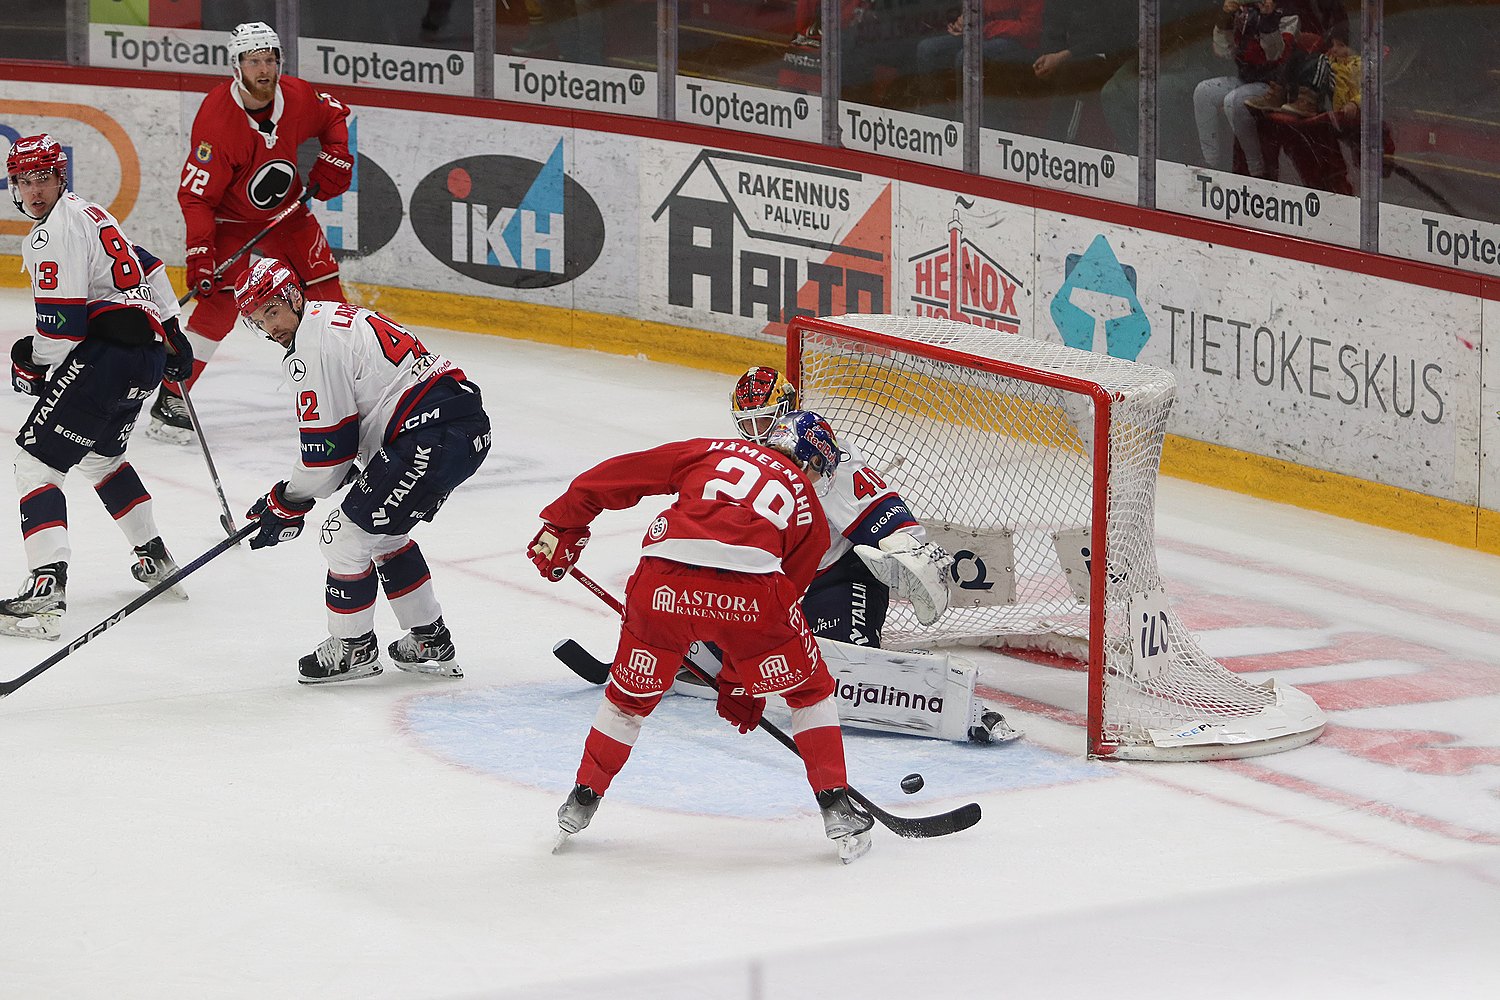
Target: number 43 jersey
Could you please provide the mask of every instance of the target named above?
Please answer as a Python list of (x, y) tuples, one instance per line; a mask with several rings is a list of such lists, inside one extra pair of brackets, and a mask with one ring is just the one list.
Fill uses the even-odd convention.
[(379, 313), (343, 303), (309, 300), (283, 365), (293, 396), (300, 432), (301, 458), (289, 481), (289, 493), (299, 497), (327, 497), (338, 489), (356, 458), (365, 464), (387, 443), (427, 415), (422, 398), (444, 377), (464, 382), (464, 374), (446, 357), (428, 350), (411, 333)]
[(757, 574), (782, 573), (792, 580), (799, 596), (812, 579), (829, 540), (827, 522), (806, 474), (776, 451), (751, 442), (721, 439), (691, 439), (613, 458), (576, 477), (566, 493), (544, 509), (540, 516), (550, 523), (564, 527), (587, 526), (602, 509), (624, 510), (653, 495), (677, 493), (678, 500), (650, 523), (641, 553), (684, 564)]
[(160, 334), (160, 309), (140, 261), (112, 215), (100, 207), (70, 192), (63, 194), (46, 218), (36, 223), (22, 242), (23, 268), (31, 275), (36, 315), (33, 355), (39, 366), (57, 366), (85, 338), (90, 322), (110, 311), (129, 308), (142, 309), (150, 318), (150, 326)]

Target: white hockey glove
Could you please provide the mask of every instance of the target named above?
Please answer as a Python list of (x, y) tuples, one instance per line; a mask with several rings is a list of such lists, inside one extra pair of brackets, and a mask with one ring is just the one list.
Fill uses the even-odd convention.
[(874, 576), (900, 596), (910, 601), (920, 623), (927, 626), (936, 621), (950, 605), (946, 577), (954, 558), (945, 550), (934, 543), (919, 541), (911, 532), (899, 531), (880, 540), (879, 548), (857, 544), (853, 550), (867, 565)]

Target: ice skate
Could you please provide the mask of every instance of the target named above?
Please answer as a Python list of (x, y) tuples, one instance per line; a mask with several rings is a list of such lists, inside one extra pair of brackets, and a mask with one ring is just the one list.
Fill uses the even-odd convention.
[(67, 562), (56, 562), (33, 569), (17, 597), (0, 600), (0, 634), (50, 640), (56, 640), (60, 635), (60, 623), (66, 608), (65, 595)]
[(348, 639), (333, 637), (326, 639), (312, 652), (302, 657), (299, 662), (299, 683), (316, 684), (344, 681), (377, 675), (382, 672), (378, 644), (374, 632), (370, 631), (359, 637)]
[(1024, 734), (1010, 725), (1001, 714), (993, 710), (985, 709), (976, 724), (971, 726), (968, 731), (968, 741), (979, 744), (997, 744), (1009, 742), (1020, 738)]
[[(133, 547), (137, 562), (130, 568), (133, 577), (149, 588), (153, 588), (178, 572), (179, 568), (166, 549), (162, 540), (159, 536), (140, 546)], [(188, 600), (188, 595), (179, 583), (164, 591), (164, 595), (180, 600)]]
[(150, 411), (151, 420), (146, 432), (149, 437), (170, 443), (184, 445), (193, 443), (196, 436), (186, 404), (181, 396), (170, 392), (163, 383)]
[(826, 835), (838, 845), (841, 863), (849, 864), (867, 853), (871, 845), (870, 830), (874, 822), (873, 818), (855, 805), (844, 788), (835, 788), (817, 792), (816, 796), (824, 821)]
[(414, 628), (404, 636), (389, 645), (388, 652), (395, 666), (402, 671), (456, 679), (465, 676), (456, 659), (456, 651), (449, 631), (440, 616), (436, 621), (427, 626)]
[(559, 831), (552, 851), (556, 854), (570, 836), (586, 828), (597, 809), (602, 796), (587, 785), (577, 784), (558, 811), (558, 819)]

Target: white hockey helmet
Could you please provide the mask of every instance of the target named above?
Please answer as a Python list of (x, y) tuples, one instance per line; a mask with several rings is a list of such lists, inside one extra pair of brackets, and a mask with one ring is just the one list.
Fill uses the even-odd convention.
[(246, 54), (263, 50), (273, 50), (280, 65), (282, 52), (279, 36), (269, 25), (263, 22), (247, 22), (238, 25), (233, 29), (226, 47), (231, 69), (231, 75), (237, 84), (243, 85), (240, 68), (240, 57)]

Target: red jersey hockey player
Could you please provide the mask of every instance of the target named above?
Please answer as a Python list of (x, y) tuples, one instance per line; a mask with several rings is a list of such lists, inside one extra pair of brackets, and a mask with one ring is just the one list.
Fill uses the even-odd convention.
[[(56, 139), (44, 134), (18, 139), (7, 156), (7, 176), (16, 207), (35, 224), (22, 242), (22, 265), (31, 276), (35, 302), (35, 332), (22, 336), (11, 349), (13, 389), (38, 398), (15, 440), (20, 447), (14, 463), (24, 548), (31, 572), (19, 596), (0, 601), (0, 633), (53, 640), (59, 637), (70, 553), (64, 479), (75, 466), (94, 485), (95, 491), (134, 549), (133, 576), (152, 587), (177, 571), (153, 521), (151, 498), (124, 452), (142, 405), (167, 371), (182, 378), (192, 355), (175, 322), (176, 304), (157, 260), (132, 245), (108, 211), (66, 190), (67, 155)], [(168, 357), (162, 339), (172, 341), (176, 353)], [(174, 586), (172, 596), (187, 597)]]
[[(189, 150), (177, 194), (186, 225), (186, 275), (189, 289), (198, 291), (198, 301), (187, 324), (196, 359), (190, 387), (238, 318), (231, 290), (249, 265), (248, 255), (235, 262), (215, 281), (214, 269), (246, 244), (273, 216), (299, 199), (304, 189), (296, 167), (298, 145), (315, 137), (322, 147), (307, 181), (318, 199), (327, 201), (348, 191), (352, 176), (352, 158), (348, 147), (347, 106), (298, 78), (281, 75), (280, 37), (261, 21), (237, 25), (227, 45), (233, 78), (208, 92), (193, 122)], [(265, 254), (286, 261), (311, 299), (344, 302), (337, 265), (317, 219), (304, 205), (280, 223), (256, 246)], [(192, 441), (192, 427), (176, 386), (165, 384), (152, 409), (151, 436), (180, 443)]]
[(545, 578), (558, 580), (577, 559), (589, 536), (589, 525), (603, 509), (627, 509), (651, 495), (676, 494), (678, 499), (649, 525), (639, 566), (627, 585), (624, 620), (605, 695), (587, 738), (575, 788), (559, 811), (559, 843), (587, 826), (603, 794), (627, 760), (645, 717), (658, 705), (688, 647), (699, 637), (717, 643), (725, 655), (718, 700), (719, 713), (744, 733), (758, 724), (767, 694), (778, 694), (792, 709), (791, 729), (830, 836), (847, 864), (868, 850), (871, 819), (847, 797), (843, 747), (832, 679), (798, 605), (828, 545), (828, 526), (805, 468), (832, 469), (841, 457), (827, 424), (817, 414), (797, 412), (765, 443), (697, 438), (611, 459), (580, 475), (563, 495), (542, 511), (544, 524), (527, 551)]

